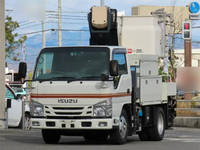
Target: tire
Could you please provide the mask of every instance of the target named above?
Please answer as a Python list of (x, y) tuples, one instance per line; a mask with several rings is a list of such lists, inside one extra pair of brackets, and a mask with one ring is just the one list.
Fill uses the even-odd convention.
[(18, 128), (22, 129), (23, 127), (23, 120), (22, 117), (19, 123)]
[(31, 122), (30, 117), (31, 119), (30, 113), (25, 113), (25, 125), (24, 125), (26, 130), (30, 130), (31, 126)]
[(159, 108), (155, 107), (153, 114), (153, 125), (149, 130), (149, 137), (151, 141), (159, 141), (163, 139), (165, 132), (165, 123), (166, 125), (165, 115), (162, 108)]
[(42, 131), (42, 135), (43, 139), (46, 144), (57, 144), (59, 142), (61, 135), (60, 136), (59, 132), (52, 130), (47, 130), (43, 129)]
[(118, 128), (114, 130), (110, 137), (111, 138), (111, 142), (114, 144), (123, 144), (127, 142), (128, 128), (128, 119), (126, 111), (123, 109), (120, 117), (120, 124)]
[(143, 130), (139, 132), (138, 135), (141, 141), (149, 141), (150, 140), (149, 133), (147, 128), (143, 128), (145, 129), (141, 129)]

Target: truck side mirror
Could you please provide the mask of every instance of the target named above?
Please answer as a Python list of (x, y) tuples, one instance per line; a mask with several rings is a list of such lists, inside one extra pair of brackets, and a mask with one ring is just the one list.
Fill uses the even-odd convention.
[(118, 76), (119, 75), (119, 71), (117, 70), (119, 70), (118, 61), (116, 60), (112, 60), (110, 63), (110, 75), (113, 76)]
[(27, 64), (24, 62), (20, 62), (18, 70), (18, 77), (22, 82), (23, 84), (25, 77), (26, 79), (27, 68)]

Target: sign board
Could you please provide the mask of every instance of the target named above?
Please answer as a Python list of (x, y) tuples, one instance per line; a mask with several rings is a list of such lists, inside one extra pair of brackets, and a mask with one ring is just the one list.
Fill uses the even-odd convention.
[(200, 3), (196, 1), (192, 2), (189, 4), (190, 19), (193, 20), (199, 20), (200, 18)]

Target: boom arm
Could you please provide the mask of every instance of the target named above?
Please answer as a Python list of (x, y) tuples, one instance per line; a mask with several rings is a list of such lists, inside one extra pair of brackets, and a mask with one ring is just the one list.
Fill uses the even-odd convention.
[(90, 33), (90, 45), (105, 45), (114, 46), (118, 46), (118, 42), (117, 25), (117, 10), (115, 9), (111, 9), (108, 7), (96, 7), (96, 6), (91, 8), (91, 12), (88, 14), (88, 18)]

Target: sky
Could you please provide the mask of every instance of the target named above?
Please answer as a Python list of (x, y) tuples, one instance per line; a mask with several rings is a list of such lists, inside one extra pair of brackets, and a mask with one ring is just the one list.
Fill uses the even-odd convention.
[[(56, 28), (56, 19), (54, 18), (48, 18), (47, 14), (44, 13), (44, 10), (52, 10), (57, 11), (57, 5), (58, 1), (56, 0), (6, 0), (6, 9), (9, 10), (13, 10), (15, 11), (10, 11), (5, 14), (12, 16), (14, 20), (18, 21), (22, 25), (20, 29), (19, 27), (18, 33), (22, 34), (27, 33), (41, 29), (41, 25), (40, 22), (45, 19), (47, 21), (46, 28)], [(105, 0), (105, 5), (109, 6), (112, 8), (117, 8), (119, 12), (120, 11), (125, 11), (127, 16), (131, 14), (131, 7), (141, 5), (160, 5), (167, 6), (172, 5), (181, 6), (185, 6), (194, 0)], [(75, 14), (64, 13), (65, 12), (88, 12), (91, 7), (95, 5), (99, 5), (100, 4), (100, 0), (62, 0), (62, 9), (64, 15), (73, 15)], [(84, 17), (77, 18), (80, 20), (76, 22), (75, 19), (73, 21), (68, 19), (63, 19), (63, 26), (66, 28), (80, 28), (86, 24), (87, 24), (87, 20), (86, 19), (87, 13), (80, 13), (75, 15), (80, 15)], [(73, 22), (73, 26), (69, 23)]]
[[(57, 19), (56, 15), (58, 7), (58, 0), (5, 0), (6, 8), (6, 15), (12, 16), (15, 21), (19, 22), (20, 28), (15, 31), (21, 35), (38, 31), (42, 30), (41, 20), (45, 20), (46, 24), (45, 25), (45, 29), (53, 29), (51, 28), (57, 29)], [(87, 14), (92, 6), (96, 5), (96, 6), (100, 5), (100, 0), (62, 0), (62, 29), (83, 29), (87, 28), (88, 24), (87, 19)], [(115, 8), (119, 11), (124, 11), (127, 15), (131, 15), (131, 8), (135, 6), (144, 5), (149, 5), (172, 6), (183, 6), (190, 5), (188, 4), (194, 0), (105, 0), (105, 5), (110, 7)], [(46, 34), (47, 42), (53, 40), (49, 38), (57, 38), (56, 35), (48, 31)], [(28, 36), (31, 40), (31, 36), (35, 36), (37, 34), (29, 34)], [(39, 35), (40, 39), (41, 43), (41, 35)], [(54, 11), (52, 12), (45, 12), (47, 11)], [(55, 35), (56, 37), (52, 37), (52, 35)], [(38, 40), (37, 38), (34, 40)], [(37, 41), (34, 43), (38, 43)], [(41, 32), (38, 33), (41, 34)]]

